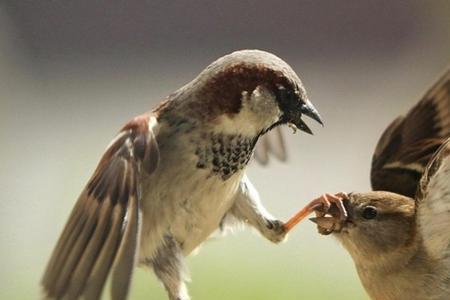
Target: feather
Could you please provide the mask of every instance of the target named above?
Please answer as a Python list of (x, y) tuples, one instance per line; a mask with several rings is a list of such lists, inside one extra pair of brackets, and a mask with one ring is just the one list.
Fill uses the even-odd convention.
[(414, 197), (418, 184), (427, 164), (434, 153), (450, 134), (450, 70), (448, 70), (428, 91), (416, 105), (404, 117), (400, 117), (393, 121), (383, 133), (377, 145), (372, 159), (371, 180), (373, 190), (382, 190), (394, 192), (410, 197)]
[(81, 297), (88, 299), (99, 299), (109, 274), (113, 276), (113, 299), (121, 300), (126, 298), (131, 280), (137, 254), (139, 241), (140, 215), (140, 185), (141, 172), (153, 172), (159, 164), (159, 151), (155, 136), (152, 131), (157, 124), (149, 128), (149, 114), (134, 119), (125, 126), (107, 149), (93, 175), (78, 200), (72, 212), (52, 255), (42, 280), (42, 286), (45, 294), (48, 298), (61, 299), (77, 299)]
[(417, 224), (420, 233), (423, 238), (423, 242), (427, 251), (434, 259), (439, 260), (445, 258), (450, 259), (450, 236), (449, 232), (450, 224), (450, 137), (440, 148), (432, 158), (420, 182), (420, 187), (417, 196), (417, 203), (416, 207), (418, 218)]

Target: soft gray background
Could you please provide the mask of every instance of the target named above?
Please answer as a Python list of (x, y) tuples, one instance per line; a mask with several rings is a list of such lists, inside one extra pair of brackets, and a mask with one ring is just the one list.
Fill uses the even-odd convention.
[[(325, 129), (312, 124), (316, 136), (287, 134), (290, 152), (290, 164), (273, 163), (268, 169), (252, 165), (249, 172), (267, 207), (273, 214), (286, 219), (313, 197), (325, 192), (368, 190), (371, 153), (379, 136), (388, 123), (415, 103), (450, 62), (450, 1), (444, 1), (247, 1), (230, 1), (225, 4), (215, 1), (4, 1), (0, 2), (0, 227), (0, 299), (34, 299), (38, 297), (38, 282), (51, 251), (74, 202), (93, 170), (104, 148), (124, 122), (136, 114), (150, 109), (165, 96), (191, 79), (211, 61), (231, 51), (246, 48), (258, 48), (273, 52), (287, 61), (301, 76), (312, 100), (321, 113), (326, 124)], [(206, 244), (198, 255), (189, 259), (193, 281), (190, 286), (194, 299), (367, 299), (348, 255), (332, 238), (317, 235), (312, 224), (305, 222), (292, 233), (287, 243), (276, 247), (247, 230)], [(132, 299), (164, 299), (163, 289), (149, 272), (139, 271), (132, 292)]]

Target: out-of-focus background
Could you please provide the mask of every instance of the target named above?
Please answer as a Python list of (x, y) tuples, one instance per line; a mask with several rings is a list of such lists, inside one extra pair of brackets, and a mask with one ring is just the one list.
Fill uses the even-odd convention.
[[(284, 1), (235, 1), (226, 3), (214, 1), (2, 1), (0, 5), (0, 255), (0, 299), (37, 299), (39, 294), (38, 283), (46, 262), (75, 200), (94, 169), (104, 148), (124, 122), (133, 116), (154, 107), (162, 98), (190, 80), (211, 61), (236, 49), (257, 48), (271, 51), (286, 60), (301, 76), (311, 99), (323, 116), (325, 128), (312, 125), (315, 136), (287, 134), (290, 153), (290, 163), (274, 163), (266, 169), (253, 164), (249, 172), (267, 207), (275, 215), (285, 220), (311, 199), (324, 192), (368, 190), (371, 154), (380, 134), (393, 119), (413, 105), (450, 62), (450, 1)], [(312, 223), (306, 222), (295, 229), (286, 244), (272, 245), (249, 230), (206, 243), (197, 256), (189, 258), (192, 280), (189, 286), (193, 299), (367, 299), (349, 256), (332, 237), (319, 236)], [(132, 288), (131, 299), (165, 299), (164, 291), (151, 272), (139, 270)]]

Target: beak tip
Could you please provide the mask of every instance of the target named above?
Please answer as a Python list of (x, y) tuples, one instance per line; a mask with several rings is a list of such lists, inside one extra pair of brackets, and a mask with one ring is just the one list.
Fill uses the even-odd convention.
[(297, 121), (292, 123), (295, 127), (296, 128), (308, 134), (313, 135), (313, 133), (312, 131), (302, 119), (300, 119)]
[(324, 124), (320, 115), (316, 109), (314, 109), (313, 114), (312, 113), (313, 117), (310, 117), (319, 123), (323, 128)]
[(302, 113), (311, 118), (317, 122), (318, 122), (323, 128), (324, 124), (320, 115), (316, 108), (313, 106), (311, 102), (307, 101), (306, 104), (304, 104), (303, 108)]
[(320, 117), (320, 115), (317, 122), (323, 127), (324, 127), (324, 124)]

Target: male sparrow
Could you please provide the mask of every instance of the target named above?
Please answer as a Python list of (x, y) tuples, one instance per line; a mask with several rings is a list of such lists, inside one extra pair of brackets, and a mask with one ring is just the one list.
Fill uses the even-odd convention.
[(320, 234), (334, 234), (352, 256), (358, 273), (364, 287), (372, 299), (381, 300), (399, 300), (450, 299), (450, 71), (447, 71), (425, 95), (421, 101), (413, 107), (405, 117), (399, 117), (386, 129), (378, 143), (373, 157), (371, 175), (373, 192), (327, 195), (314, 200), (287, 224), (294, 224), (312, 210), (316, 211), (317, 217), (310, 219), (317, 224)]
[(229, 54), (212, 63), (192, 81), (169, 96), (155, 109), (134, 118), (123, 127), (107, 148), (94, 173), (79, 197), (51, 257), (42, 280), (45, 297), (56, 299), (99, 299), (106, 280), (111, 277), (111, 299), (126, 299), (134, 267), (138, 264), (151, 267), (166, 289), (171, 300), (185, 300), (189, 298), (184, 281), (184, 257), (188, 255), (229, 219), (228, 214), (254, 227), (266, 238), (276, 243), (284, 239), (287, 231), (280, 220), (273, 218), (263, 207), (256, 191), (244, 173), (259, 138), (279, 125), (290, 124), (307, 133), (312, 133), (301, 118), (303, 114), (321, 123), (320, 116), (308, 99), (301, 81), (289, 65), (273, 54), (256, 50), (244, 50)]

